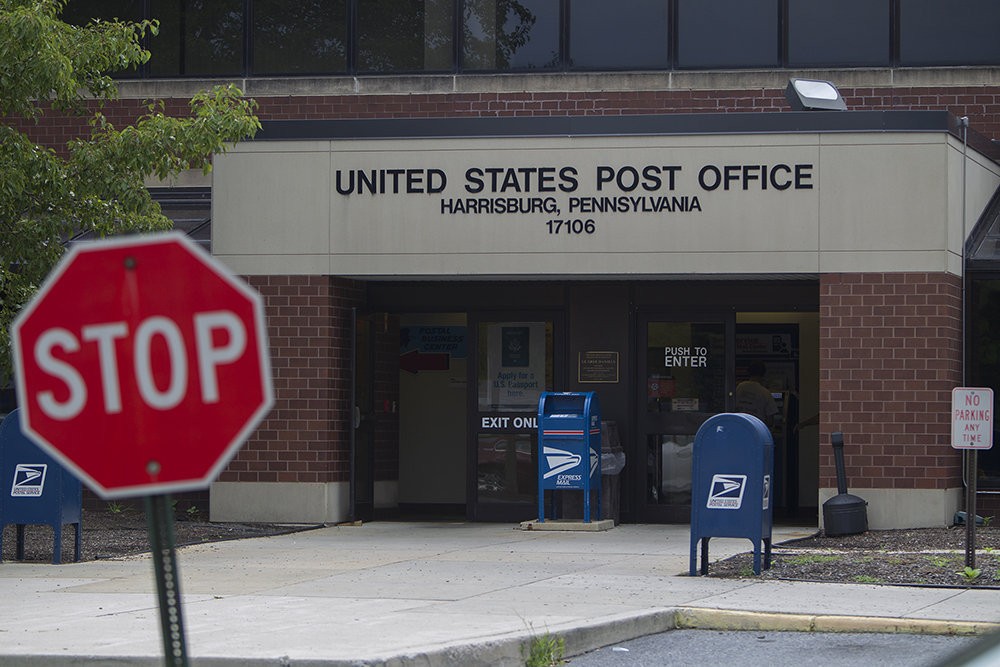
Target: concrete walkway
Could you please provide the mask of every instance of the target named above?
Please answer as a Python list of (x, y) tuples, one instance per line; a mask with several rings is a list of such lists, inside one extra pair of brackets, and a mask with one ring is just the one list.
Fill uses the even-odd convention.
[[(188, 655), (193, 665), (519, 665), (530, 638), (547, 632), (565, 637), (567, 655), (677, 627), (745, 628), (814, 630), (982, 633), (1000, 627), (1000, 591), (719, 579), (688, 576), (689, 534), (686, 526), (623, 525), (606, 532), (547, 532), (519, 530), (509, 524), (376, 522), (359, 526), (330, 527), (285, 535), (184, 547), (178, 553)], [(145, 556), (119, 560), (54, 565), (4, 562), (0, 568), (0, 665), (164, 664), (151, 559)], [(713, 560), (751, 549), (749, 541), (714, 538), (710, 546)], [(816, 528), (775, 528), (774, 543), (811, 534)]]

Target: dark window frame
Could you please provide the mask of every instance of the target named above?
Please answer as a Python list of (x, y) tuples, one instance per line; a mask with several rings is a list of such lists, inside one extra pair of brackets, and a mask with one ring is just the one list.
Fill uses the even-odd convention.
[[(559, 8), (557, 46), (558, 52), (555, 66), (532, 68), (471, 69), (462, 66), (463, 43), (463, 13), (466, 0), (452, 0), (453, 22), (452, 50), (450, 67), (435, 70), (372, 72), (358, 70), (358, 4), (365, 0), (347, 0), (348, 43), (346, 53), (346, 68), (342, 71), (297, 72), (286, 76), (370, 76), (468, 74), (580, 72), (653, 71), (691, 71), (724, 69), (757, 70), (775, 68), (740, 64), (701, 66), (694, 64), (682, 67), (678, 65), (680, 35), (678, 8), (680, 0), (664, 0), (667, 17), (665, 66), (648, 67), (578, 66), (570, 62), (571, 0), (558, 0)], [(889, 18), (888, 33), (885, 38), (889, 67), (957, 67), (952, 63), (923, 63), (909, 65), (901, 61), (901, 29), (904, 0), (881, 0), (887, 7)], [(218, 77), (232, 77), (283, 76), (274, 73), (258, 74), (253, 71), (254, 54), (253, 23), (254, 0), (242, 0), (243, 22), (241, 41), (243, 56), (240, 71)], [(795, 0), (778, 0), (775, 52), (779, 69), (798, 69), (802, 67), (789, 65), (789, 2)], [(115, 74), (118, 79), (141, 79), (156, 78), (171, 79), (202, 78), (213, 75), (184, 73), (184, 34), (182, 37), (177, 74), (153, 74), (149, 63), (143, 64), (137, 71)], [(834, 69), (852, 69), (868, 66), (839, 62), (818, 62), (807, 66)], [(142, 7), (143, 16), (150, 16), (152, 0), (138, 0)], [(997, 63), (986, 63), (978, 66), (1000, 66), (1000, 56)], [(179, 13), (183, 14), (185, 3), (180, 0)]]

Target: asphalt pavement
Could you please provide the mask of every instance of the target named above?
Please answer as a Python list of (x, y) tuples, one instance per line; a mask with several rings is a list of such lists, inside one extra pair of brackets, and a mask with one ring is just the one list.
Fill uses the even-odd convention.
[[(547, 633), (564, 639), (567, 656), (678, 628), (707, 628), (719, 630), (864, 632), (974, 635), (1000, 630), (1000, 591), (989, 590), (724, 579), (688, 575), (690, 548), (688, 526), (621, 525), (605, 532), (524, 530), (512, 524), (375, 522), (362, 525), (329, 527), (276, 536), (190, 546), (178, 549), (178, 567), (187, 652), (191, 665), (390, 665), (394, 667), (453, 665), (521, 665), (531, 642)], [(164, 653), (151, 557), (57, 565), (9, 562), (0, 563), (0, 665), (161, 665)], [(712, 538), (712, 561), (751, 549), (748, 540)], [(813, 534), (816, 527), (774, 527), (774, 543)]]

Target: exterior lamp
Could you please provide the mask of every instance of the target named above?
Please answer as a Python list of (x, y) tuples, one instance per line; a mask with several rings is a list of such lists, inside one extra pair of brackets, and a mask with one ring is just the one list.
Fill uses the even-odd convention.
[(800, 111), (816, 110), (839, 111), (845, 111), (847, 106), (836, 87), (830, 81), (791, 78), (785, 92), (786, 98), (793, 110)]

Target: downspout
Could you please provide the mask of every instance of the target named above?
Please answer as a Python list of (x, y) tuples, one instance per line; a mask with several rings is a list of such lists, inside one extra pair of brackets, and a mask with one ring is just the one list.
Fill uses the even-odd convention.
[(356, 431), (359, 424), (356, 390), (357, 360), (357, 307), (351, 307), (351, 314), (350, 372), (349, 411), (349, 497), (347, 522), (352, 523), (357, 520), (356, 513)]

